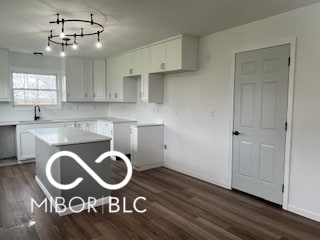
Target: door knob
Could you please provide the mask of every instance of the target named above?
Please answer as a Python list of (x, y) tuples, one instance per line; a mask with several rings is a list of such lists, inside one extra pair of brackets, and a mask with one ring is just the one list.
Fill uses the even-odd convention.
[(239, 135), (241, 134), (237, 131), (234, 131), (233, 134), (234, 135), (238, 136)]

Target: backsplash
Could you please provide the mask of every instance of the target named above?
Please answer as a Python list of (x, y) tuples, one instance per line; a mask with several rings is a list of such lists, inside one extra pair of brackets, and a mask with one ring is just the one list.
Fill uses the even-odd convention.
[[(61, 108), (56, 109), (48, 110), (41, 108), (40, 117), (43, 119), (57, 119), (77, 117), (94, 116), (103, 116), (108, 114), (108, 103), (62, 103)], [(15, 121), (32, 120), (34, 115), (33, 109), (23, 110), (14, 109), (11, 103), (0, 103), (0, 121)]]

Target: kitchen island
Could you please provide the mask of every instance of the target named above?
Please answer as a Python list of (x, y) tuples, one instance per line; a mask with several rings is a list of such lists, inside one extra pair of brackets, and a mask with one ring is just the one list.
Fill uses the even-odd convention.
[[(43, 128), (28, 130), (34, 135), (36, 140), (35, 144), (36, 152), (36, 174), (35, 179), (44, 193), (59, 215), (71, 214), (73, 209), (85, 209), (89, 206), (84, 206), (80, 199), (87, 201), (89, 198), (97, 200), (92, 204), (95, 206), (106, 204), (110, 195), (110, 191), (102, 187), (73, 159), (69, 157), (62, 156), (55, 161), (51, 168), (51, 174), (55, 181), (65, 185), (73, 182), (80, 177), (84, 180), (74, 188), (67, 190), (62, 190), (55, 187), (50, 183), (46, 174), (46, 166), (49, 160), (52, 155), (61, 151), (69, 151), (76, 154), (105, 182), (109, 182), (110, 170), (110, 160), (106, 159), (99, 163), (95, 163), (95, 160), (102, 154), (110, 150), (110, 142), (111, 138), (75, 128)], [(62, 198), (65, 202), (66, 209), (61, 209), (55, 200)]]

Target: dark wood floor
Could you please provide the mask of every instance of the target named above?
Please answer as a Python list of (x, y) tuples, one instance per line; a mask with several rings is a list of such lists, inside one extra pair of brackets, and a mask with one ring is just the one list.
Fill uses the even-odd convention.
[[(48, 214), (40, 209), (31, 214), (30, 197), (43, 200), (44, 196), (34, 180), (35, 165), (33, 163), (25, 164), (0, 168), (0, 240), (29, 239), (57, 240), (62, 239), (118, 239), (122, 240), (131, 239), (208, 239), (212, 240), (216, 239), (237, 240), (241, 239), (252, 240), (256, 239), (275, 240), (301, 239), (306, 240), (320, 239), (320, 224), (284, 211), (274, 206), (241, 193), (226, 190), (163, 168), (148, 171), (140, 173), (135, 172), (132, 180), (124, 189), (112, 192), (114, 196), (127, 197), (127, 209), (132, 205), (133, 199), (141, 195), (147, 198), (147, 202), (143, 202), (138, 206), (147, 208), (147, 212), (143, 214), (126, 214), (122, 213), (111, 214), (105, 209), (99, 208), (99, 213), (83, 213), (60, 217), (56, 214)], [(118, 162), (113, 164), (113, 181), (119, 180), (124, 176), (125, 170), (122, 164)]]

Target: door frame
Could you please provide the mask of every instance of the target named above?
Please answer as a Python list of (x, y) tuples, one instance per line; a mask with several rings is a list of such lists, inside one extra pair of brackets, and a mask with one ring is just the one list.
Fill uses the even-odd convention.
[[(234, 126), (234, 112), (235, 76), (236, 54), (244, 52), (256, 50), (283, 45), (290, 44), (290, 55), (291, 61), (289, 69), (288, 101), (287, 110), (287, 126), (285, 148), (285, 155), (284, 178), (284, 186), (283, 201), (282, 208), (288, 211), (289, 193), (290, 177), (291, 155), (292, 133), (293, 110), (294, 98), (294, 87), (295, 73), (296, 53), (297, 37), (291, 37), (291, 38), (271, 40), (258, 43), (253, 43), (241, 48), (235, 49), (232, 50), (231, 84), (231, 93), (232, 99), (231, 104), (231, 109), (230, 136)], [(233, 138), (231, 136), (229, 146), (230, 146), (229, 155), (229, 188), (232, 189), (232, 179), (233, 157)]]

